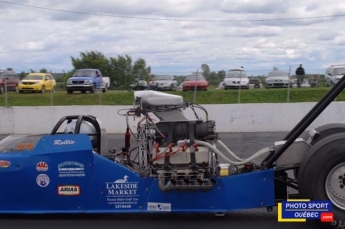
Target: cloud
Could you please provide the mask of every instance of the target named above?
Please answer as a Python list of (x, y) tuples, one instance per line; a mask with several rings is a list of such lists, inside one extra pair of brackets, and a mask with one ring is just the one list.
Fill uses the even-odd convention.
[[(187, 74), (199, 68), (204, 63), (209, 64), (212, 71), (225, 70), (243, 65), (250, 74), (261, 74), (270, 70), (275, 66), (284, 69), (303, 63), (306, 68), (317, 69), (322, 73), (328, 64), (341, 61), (345, 62), (343, 48), (345, 44), (345, 36), (343, 32), (343, 20), (345, 13), (345, 2), (338, 0), (330, 0), (326, 2), (319, 0), (296, 1), (270, 0), (257, 1), (253, 0), (232, 1), (226, 0), (218, 1), (200, 0), (196, 1), (178, 0), (149, 0), (145, 1), (133, 0), (122, 1), (116, 0), (86, 1), (78, 0), (72, 1), (52, 0), (48, 2), (35, 0), (16, 1), (12, 4), (0, 3), (0, 48), (1, 68), (13, 67), (17, 72), (45, 68), (58, 72), (72, 70), (70, 56), (78, 57), (81, 52), (96, 50), (111, 58), (120, 55), (130, 55), (134, 61), (138, 57), (144, 58), (154, 73)], [(319, 17), (328, 15), (341, 15), (336, 17)]]

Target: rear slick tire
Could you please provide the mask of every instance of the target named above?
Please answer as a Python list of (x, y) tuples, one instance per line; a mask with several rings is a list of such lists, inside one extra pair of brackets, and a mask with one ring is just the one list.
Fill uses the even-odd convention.
[(331, 224), (321, 223), (325, 226), (333, 228), (345, 228), (345, 133), (339, 133), (328, 136), (322, 139), (312, 146), (308, 153), (307, 153), (300, 166), (298, 174), (298, 183), (300, 198), (303, 198), (313, 200), (328, 200), (332, 202), (332, 211), (334, 215), (334, 220)]

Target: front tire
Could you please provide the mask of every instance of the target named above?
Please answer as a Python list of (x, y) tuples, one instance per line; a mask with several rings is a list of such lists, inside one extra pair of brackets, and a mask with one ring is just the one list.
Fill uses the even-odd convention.
[(90, 91), (90, 93), (95, 93), (96, 87), (94, 84)]
[(45, 93), (45, 87), (43, 85), (40, 91), (40, 93)]
[(317, 142), (309, 151), (301, 163), (298, 175), (298, 183), (300, 195), (301, 198), (305, 198), (313, 200), (330, 200), (332, 203), (332, 211), (334, 215), (334, 219), (333, 226), (341, 226), (345, 221), (345, 133), (339, 133), (328, 136)]

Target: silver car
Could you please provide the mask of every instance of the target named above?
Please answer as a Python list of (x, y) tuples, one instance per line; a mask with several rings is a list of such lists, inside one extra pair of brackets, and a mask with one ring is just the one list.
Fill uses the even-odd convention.
[(245, 89), (249, 89), (249, 79), (244, 70), (244, 69), (240, 68), (242, 69), (233, 69), (229, 70), (225, 77), (223, 81), (223, 86), (225, 90), (230, 89), (237, 89), (241, 88)]
[(328, 86), (334, 86), (345, 74), (345, 64), (340, 64), (342, 65), (333, 65), (327, 68), (325, 74), (325, 85)]
[(291, 83), (289, 75), (286, 72), (282, 71), (272, 71), (267, 75), (266, 82), (266, 88), (285, 88), (290, 87), (292, 83)]
[(161, 91), (166, 90), (174, 91), (177, 90), (178, 84), (178, 83), (174, 76), (168, 75), (155, 75), (153, 79), (156, 86), (156, 89)]

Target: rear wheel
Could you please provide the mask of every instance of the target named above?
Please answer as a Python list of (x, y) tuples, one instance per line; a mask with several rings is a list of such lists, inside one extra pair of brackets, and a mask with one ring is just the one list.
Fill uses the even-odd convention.
[(106, 84), (105, 86), (102, 90), (103, 93), (106, 93), (107, 92), (107, 88), (108, 86)]
[(298, 177), (298, 183), (300, 195), (301, 198), (305, 198), (313, 200), (330, 200), (332, 203), (332, 211), (334, 215), (334, 222), (331, 224), (336, 227), (342, 226), (345, 222), (345, 133), (341, 133), (337, 134), (331, 135), (319, 141), (312, 147), (303, 160), (300, 166)]
[(0, 94), (3, 94), (5, 91), (4, 85), (0, 86)]
[(343, 123), (330, 123), (332, 124), (328, 124), (320, 126), (314, 129), (321, 135), (317, 138), (312, 140), (310, 144), (313, 145), (317, 142), (326, 137), (333, 134), (345, 132), (345, 124)]

